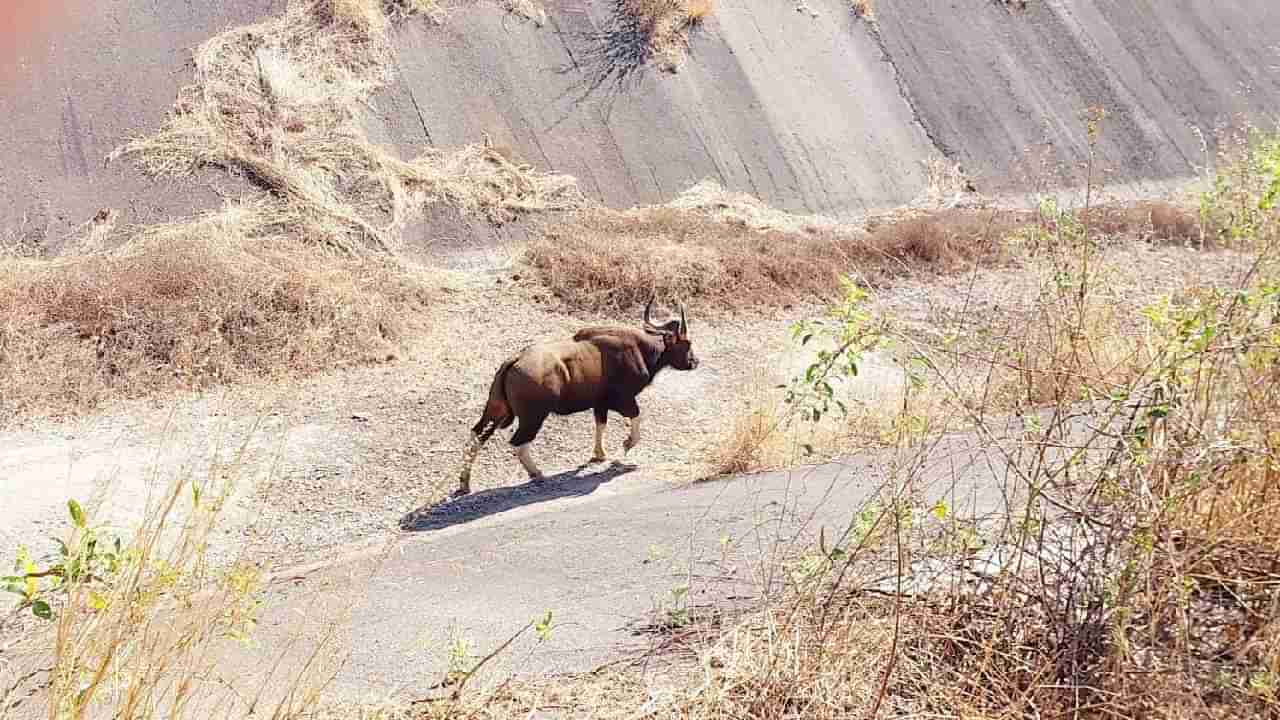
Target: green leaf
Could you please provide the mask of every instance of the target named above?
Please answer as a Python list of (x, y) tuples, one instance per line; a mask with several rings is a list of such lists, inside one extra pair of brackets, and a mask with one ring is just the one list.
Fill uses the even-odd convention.
[(34, 600), (31, 605), (32, 612), (35, 616), (45, 620), (48, 620), (52, 618), (52, 609), (46, 601), (42, 600)]
[(548, 610), (543, 618), (535, 623), (535, 630), (538, 635), (540, 643), (549, 640), (552, 627), (552, 611)]
[(6, 592), (26, 597), (25, 578), (13, 576), (6, 576), (0, 579), (0, 587)]
[(95, 591), (96, 592), (90, 592), (88, 600), (90, 606), (93, 610), (100, 611), (106, 609), (108, 605), (107, 599), (99, 593)]
[(940, 520), (945, 520), (949, 512), (947, 504), (943, 501), (939, 500), (931, 509), (931, 513)]
[(84, 513), (79, 503), (72, 498), (68, 503), (71, 518), (73, 522), (77, 527), (82, 528), (86, 527), (86, 521)]
[(812, 340), (814, 334), (810, 333), (804, 335), (801, 339), (801, 343), (802, 347)]
[(16, 553), (15, 567), (15, 571), (24, 575), (28, 575), (37, 572), (37, 566), (31, 558), (28, 549), (24, 546), (19, 546)]
[(66, 579), (70, 582), (74, 582), (80, 579), (82, 568), (82, 564), (80, 556), (75, 556), (67, 563), (66, 572)]

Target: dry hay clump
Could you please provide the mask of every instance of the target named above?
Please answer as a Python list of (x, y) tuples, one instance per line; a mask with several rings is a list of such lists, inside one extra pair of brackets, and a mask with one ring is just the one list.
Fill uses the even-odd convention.
[(266, 220), (275, 221), (274, 208), (248, 203), (187, 224), (154, 227), (143, 230), (116, 251), (46, 260), (11, 258), (0, 260), (0, 426), (15, 415), (33, 412), (72, 412), (91, 408), (112, 397), (139, 397), (162, 391), (206, 387), (249, 377), (309, 372), (355, 362), (383, 361), (395, 355), (413, 312), (429, 300), (425, 284), (388, 258), (343, 256), (278, 235)]
[(1087, 222), (1093, 231), (1101, 235), (1110, 237), (1123, 236), (1159, 243), (1205, 246), (1215, 245), (1217, 233), (1214, 223), (1201, 217), (1196, 210), (1166, 201), (1143, 201), (1134, 203), (1119, 203), (1103, 205), (1079, 213), (1082, 222)]
[(759, 199), (747, 193), (727, 190), (715, 180), (709, 179), (696, 183), (665, 205), (676, 210), (697, 211), (725, 223), (762, 231), (780, 231), (790, 233), (813, 233), (825, 230), (838, 230), (845, 226), (835, 219), (819, 215), (797, 215), (771, 207)]
[(633, 20), (639, 36), (647, 42), (654, 58), (662, 69), (669, 71), (677, 69), (683, 60), (684, 50), (688, 43), (688, 33), (713, 13), (714, 0), (616, 0), (618, 13)]
[(1010, 212), (953, 210), (875, 226), (869, 232), (821, 218), (802, 218), (769, 209), (748, 196), (718, 192), (705, 185), (669, 204), (621, 212), (603, 209), (585, 209), (545, 228), (541, 237), (530, 244), (524, 258), (542, 283), (566, 304), (577, 309), (613, 311), (642, 302), (653, 292), (726, 308), (785, 304), (834, 298), (842, 289), (842, 276), (848, 275), (873, 284), (905, 272), (924, 269), (941, 270), (962, 263), (1000, 255), (1000, 239), (1023, 218)]
[(550, 226), (526, 248), (524, 260), (533, 268), (535, 276), (564, 303), (579, 310), (614, 311), (644, 303), (652, 293), (725, 308), (788, 301), (804, 294), (824, 295), (838, 286), (837, 272), (848, 267), (856, 240), (848, 236), (813, 236), (775, 231), (758, 231), (727, 224), (702, 213), (666, 207), (657, 207), (621, 212), (603, 209), (586, 209)]
[(642, 302), (654, 291), (730, 308), (746, 305), (786, 305), (802, 300), (830, 300), (840, 291), (842, 275), (872, 286), (919, 270), (947, 271), (981, 262), (988, 264), (1019, 262), (1047, 253), (1057, 253), (1066, 235), (1087, 231), (1100, 241), (1195, 244), (1216, 233), (1206, 228), (1196, 211), (1163, 201), (1096, 206), (1088, 210), (1054, 212), (995, 208), (907, 208), (865, 219), (860, 226), (817, 215), (800, 216), (774, 209), (748, 194), (728, 191), (713, 181), (703, 181), (666, 204), (621, 211), (587, 207), (545, 226), (542, 236), (527, 247), (524, 258), (544, 285), (569, 306), (590, 311), (615, 310)]
[(111, 158), (129, 157), (151, 176), (183, 176), (205, 167), (219, 167), (242, 174), (271, 195), (279, 212), (299, 219), (299, 235), (349, 252), (362, 248), (391, 249), (398, 229), (426, 203), (447, 202), (496, 222), (508, 221), (525, 211), (577, 207), (583, 200), (573, 177), (543, 174), (514, 163), (485, 144), (469, 146), (453, 153), (430, 149), (407, 163), (368, 141), (360, 122), (360, 105), (385, 83), (392, 50), (385, 32), (393, 19), (434, 9), (433, 3), (403, 1), (382, 3), (365, 0), (322, 0), (292, 3), (284, 14), (255, 25), (230, 30), (202, 44), (195, 53), (195, 82), (183, 88), (163, 128), (155, 135), (136, 139), (117, 149)]

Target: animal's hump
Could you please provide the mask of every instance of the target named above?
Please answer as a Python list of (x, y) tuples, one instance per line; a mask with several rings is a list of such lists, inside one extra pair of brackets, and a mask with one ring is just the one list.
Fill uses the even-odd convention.
[(622, 339), (628, 339), (636, 337), (636, 331), (632, 328), (614, 325), (597, 325), (585, 327), (577, 331), (573, 337), (573, 341), (583, 341), (601, 337), (612, 337)]

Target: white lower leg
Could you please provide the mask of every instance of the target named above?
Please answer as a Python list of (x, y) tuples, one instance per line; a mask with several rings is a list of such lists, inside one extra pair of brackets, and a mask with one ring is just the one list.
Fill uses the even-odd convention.
[(640, 416), (630, 419), (630, 432), (627, 438), (624, 442), (624, 452), (628, 452), (637, 445), (640, 439)]
[(596, 420), (594, 435), (593, 460), (602, 460), (606, 459), (605, 452), (603, 448), (603, 437), (605, 428), (605, 424)]
[(538, 478), (542, 476), (541, 472), (534, 463), (530, 454), (530, 443), (526, 443), (515, 448), (514, 453), (531, 478)]

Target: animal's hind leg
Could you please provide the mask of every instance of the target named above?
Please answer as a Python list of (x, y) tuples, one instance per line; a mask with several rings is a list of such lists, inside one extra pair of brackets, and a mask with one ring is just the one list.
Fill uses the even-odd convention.
[(518, 427), (509, 442), (514, 447), (514, 453), (532, 480), (539, 480), (543, 478), (543, 474), (533, 461), (530, 454), (529, 446), (540, 430), (547, 416), (546, 412), (538, 415), (520, 417)]
[(466, 448), (463, 453), (462, 468), (459, 475), (459, 488), (453, 493), (453, 497), (460, 497), (471, 493), (470, 484), (471, 471), (475, 460), (487, 437), (473, 429)]
[(594, 408), (594, 439), (593, 454), (591, 460), (593, 462), (602, 462), (607, 459), (603, 446), (603, 436), (607, 421), (608, 407)]

